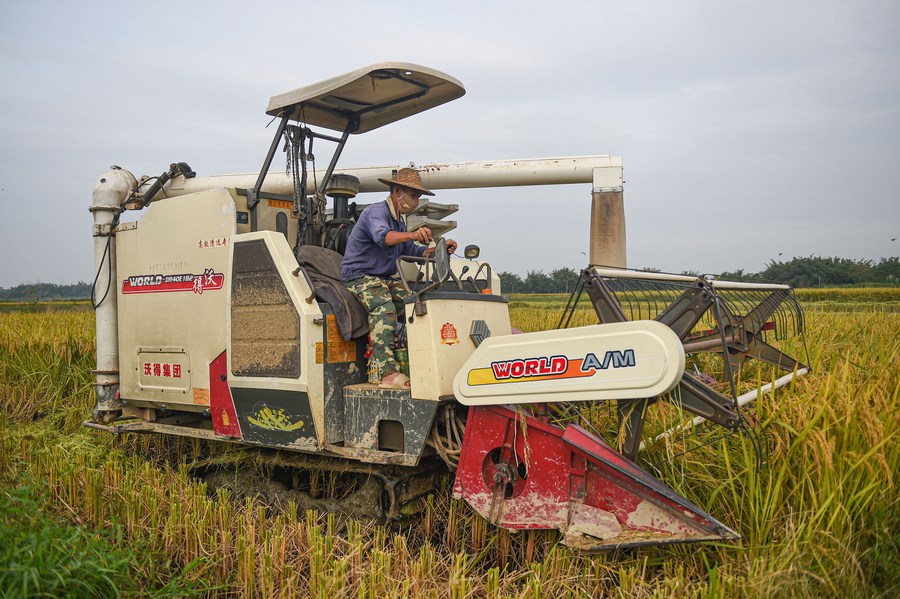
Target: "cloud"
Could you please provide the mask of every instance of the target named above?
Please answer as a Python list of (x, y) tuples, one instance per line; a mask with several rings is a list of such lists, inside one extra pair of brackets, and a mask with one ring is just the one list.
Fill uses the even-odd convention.
[[(0, 287), (35, 280), (71, 282), (93, 278), (89, 206), (94, 179), (113, 163), (140, 174), (159, 175), (171, 161), (186, 161), (201, 175), (258, 170), (274, 132), (263, 112), (270, 96), (381, 60), (401, 60), (429, 65), (464, 81), (468, 95), (456, 102), (352, 139), (340, 164), (346, 166), (416, 162), (461, 161), (612, 153), (624, 157), (630, 264), (675, 270), (757, 270), (774, 256), (821, 254), (875, 259), (894, 252), (887, 227), (899, 221), (900, 147), (899, 6), (891, 2), (776, 3), (772, 2), (581, 2), (564, 0), (449, 4), (341, 2), (318, 4), (274, 1), (251, 10), (237, 1), (135, 4), (40, 2), (10, 4), (0, 25), (0, 135), (4, 142), (0, 163), (0, 252), (9, 257), (0, 268)], [(438, 200), (459, 203), (457, 240), (479, 243), (498, 270), (519, 271), (583, 265), (590, 206), (588, 186), (442, 192)], [(321, 162), (329, 148), (316, 148)]]

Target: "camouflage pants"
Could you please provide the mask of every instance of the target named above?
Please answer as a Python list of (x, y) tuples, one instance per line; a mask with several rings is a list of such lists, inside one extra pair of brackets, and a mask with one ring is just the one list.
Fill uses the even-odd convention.
[(368, 311), (372, 352), (368, 364), (368, 377), (370, 383), (376, 384), (390, 371), (403, 372), (392, 347), (397, 320), (397, 314), (403, 314), (403, 299), (406, 294), (401, 282), (396, 279), (384, 279), (372, 276), (366, 276), (343, 283), (346, 288), (351, 291)]

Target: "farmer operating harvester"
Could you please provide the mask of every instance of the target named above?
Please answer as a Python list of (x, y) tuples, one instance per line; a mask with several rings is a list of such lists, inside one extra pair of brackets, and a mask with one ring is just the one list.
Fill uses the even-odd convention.
[[(341, 281), (368, 310), (371, 346), (368, 366), (369, 382), (384, 388), (410, 388), (410, 380), (394, 353), (394, 346), (398, 344), (394, 334), (397, 324), (397, 314), (403, 314), (404, 289), (398, 277), (397, 260), (400, 256), (433, 256), (434, 251), (425, 247), (432, 239), (431, 230), (425, 225), (412, 232), (407, 231), (406, 216), (416, 210), (422, 195), (435, 195), (424, 187), (418, 174), (413, 168), (403, 168), (391, 179), (378, 179), (390, 187), (390, 194), (385, 202), (371, 206), (361, 214), (350, 234), (341, 267)], [(447, 248), (449, 253), (453, 253), (457, 243), (448, 239)]]
[[(639, 545), (737, 538), (736, 533), (636, 465), (647, 406), (662, 400), (733, 431), (746, 427), (734, 384), (736, 370), (750, 357), (793, 371), (804, 366), (779, 351), (772, 342), (802, 331), (802, 314), (788, 286), (747, 284), (625, 270), (621, 158), (604, 156), (337, 169), (347, 139), (463, 96), (462, 83), (438, 71), (406, 63), (381, 63), (271, 98), (267, 111), (279, 124), (259, 174), (198, 177), (185, 162), (173, 163), (161, 176), (137, 178), (116, 166), (99, 177), (93, 194), (97, 319), (97, 405), (87, 426), (115, 433), (154, 432), (255, 446), (273, 461), (265, 488), (322, 509), (366, 508), (388, 519), (408, 515), (449, 471), (455, 494), (491, 523), (509, 529), (560, 529), (566, 543), (589, 551)], [(456, 206), (405, 196), (412, 182), (421, 190), (582, 183), (592, 183), (591, 260), (572, 299), (587, 293), (601, 324), (568, 328), (565, 314), (558, 330), (512, 335), (507, 302), (495, 273), (474, 245), (451, 259), (455, 244), (446, 238)], [(358, 220), (377, 216), (374, 204), (361, 214), (357, 193), (390, 191), (384, 180), (396, 186), (398, 204), (381, 203), (390, 218), (407, 223), (372, 240), (388, 247), (409, 243), (382, 270), (354, 271), (362, 232)], [(371, 331), (352, 274), (379, 277), (402, 303), (390, 330)], [(721, 359), (722, 385), (685, 368), (686, 359), (700, 354)], [(306, 471), (336, 472), (343, 492), (330, 498)], [(616, 430), (601, 430), (592, 415), (602, 405), (612, 406), (619, 417)], [(316, 170), (312, 142), (336, 144), (327, 168)], [(394, 362), (369, 366), (370, 336), (377, 352), (390, 342)], [(289, 173), (269, 173), (274, 154), (283, 143), (288, 155)]]

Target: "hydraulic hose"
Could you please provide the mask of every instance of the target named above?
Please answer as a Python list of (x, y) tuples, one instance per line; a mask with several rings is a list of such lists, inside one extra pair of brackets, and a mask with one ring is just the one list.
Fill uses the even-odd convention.
[(147, 205), (151, 200), (163, 187), (171, 178), (174, 171), (175, 166), (174, 164), (170, 166), (170, 170), (165, 172), (158, 177), (147, 191), (143, 195), (141, 199), (141, 205)]
[(184, 175), (187, 179), (194, 178), (196, 174), (187, 163), (183, 162), (171, 163), (169, 169), (157, 178), (148, 190), (143, 195), (140, 202), (143, 207), (149, 204), (158, 192), (163, 189), (164, 185), (172, 178), (179, 175)]

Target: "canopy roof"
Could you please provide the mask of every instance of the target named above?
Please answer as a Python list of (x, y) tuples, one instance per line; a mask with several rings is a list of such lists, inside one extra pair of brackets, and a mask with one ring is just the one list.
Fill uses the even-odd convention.
[(312, 85), (274, 96), (270, 100), (265, 114), (281, 117), (285, 110), (291, 110), (289, 119), (312, 125), (342, 132), (350, 121), (358, 120), (358, 126), (352, 133), (363, 133), (453, 100), (466, 94), (462, 83), (450, 76), (434, 69), (403, 62), (385, 62), (374, 64)]

